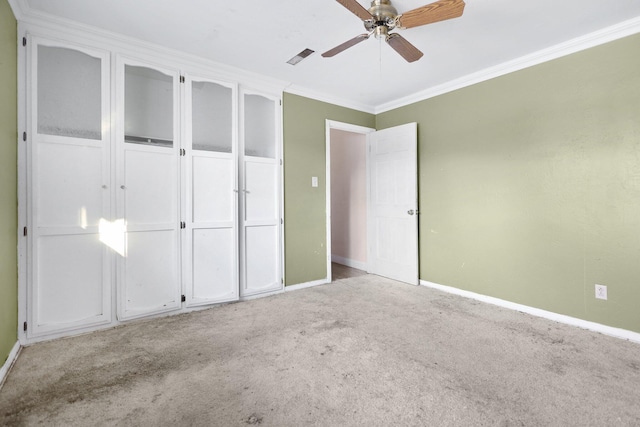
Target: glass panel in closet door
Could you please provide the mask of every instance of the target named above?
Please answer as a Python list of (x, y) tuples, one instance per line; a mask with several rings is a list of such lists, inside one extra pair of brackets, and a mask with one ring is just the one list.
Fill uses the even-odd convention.
[(41, 134), (98, 140), (102, 139), (101, 59), (91, 56), (79, 51), (66, 48), (39, 45), (37, 55), (37, 132)]
[(125, 65), (125, 143), (141, 144), (162, 147), (173, 147), (173, 77), (149, 68), (137, 66)]
[(276, 155), (276, 124), (275, 120), (276, 108), (275, 101), (259, 95), (244, 94), (244, 152), (245, 156), (251, 156), (275, 159)]
[(192, 86), (192, 149), (215, 152), (232, 153), (232, 130), (233, 122), (232, 89), (212, 82), (201, 82), (193, 81)]

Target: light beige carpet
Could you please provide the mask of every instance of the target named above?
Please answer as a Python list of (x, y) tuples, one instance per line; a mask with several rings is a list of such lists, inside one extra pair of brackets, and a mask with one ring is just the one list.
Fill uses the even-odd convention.
[(188, 314), (131, 324), (106, 331), (25, 347), (0, 393), (0, 425), (104, 425), (301, 426), (308, 425), (337, 426), (375, 425), (484, 426), (536, 425), (579, 426), (640, 425), (640, 345), (559, 324), (424, 288), (405, 285), (368, 274), (321, 286)]

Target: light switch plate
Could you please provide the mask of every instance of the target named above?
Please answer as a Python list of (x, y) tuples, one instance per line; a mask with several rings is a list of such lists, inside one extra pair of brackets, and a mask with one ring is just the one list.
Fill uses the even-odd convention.
[(312, 177), (312, 187), (318, 187), (318, 177)]

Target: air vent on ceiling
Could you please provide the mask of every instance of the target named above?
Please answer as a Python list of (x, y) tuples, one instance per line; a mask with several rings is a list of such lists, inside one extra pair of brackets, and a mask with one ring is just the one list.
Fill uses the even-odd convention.
[(296, 65), (297, 64), (314, 53), (314, 51), (310, 49), (307, 48), (292, 58), (288, 61), (286, 62), (292, 65)]

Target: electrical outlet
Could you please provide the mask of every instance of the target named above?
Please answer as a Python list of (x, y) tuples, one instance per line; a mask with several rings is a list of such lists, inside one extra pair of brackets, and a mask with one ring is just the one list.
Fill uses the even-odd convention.
[(312, 187), (318, 187), (318, 177), (312, 177)]
[(596, 284), (595, 287), (595, 298), (598, 299), (607, 300), (607, 286), (603, 285)]

